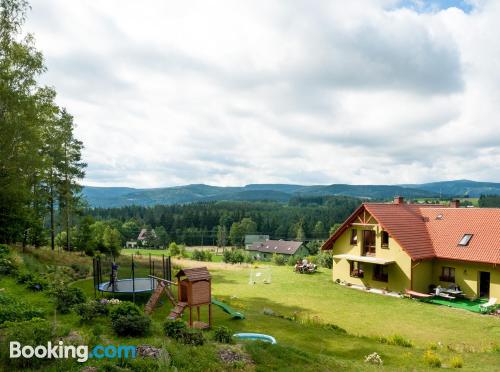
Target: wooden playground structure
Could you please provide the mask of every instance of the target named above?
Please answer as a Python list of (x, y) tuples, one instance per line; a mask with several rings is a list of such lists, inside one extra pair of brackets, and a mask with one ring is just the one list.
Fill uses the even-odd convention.
[[(151, 314), (162, 295), (164, 293), (172, 304), (173, 308), (169, 314), (167, 319), (177, 319), (181, 317), (186, 308), (189, 308), (189, 326), (193, 328), (206, 329), (210, 328), (212, 324), (211, 293), (211, 276), (206, 267), (200, 267), (202, 268), (183, 269), (176, 274), (177, 282), (176, 282), (150, 275), (149, 277), (157, 281), (156, 287), (151, 297), (145, 307), (145, 314)], [(200, 321), (200, 306), (208, 305), (208, 324)], [(178, 295), (176, 300), (170, 286), (178, 286)], [(193, 308), (196, 308), (197, 316), (197, 320), (193, 322)]]

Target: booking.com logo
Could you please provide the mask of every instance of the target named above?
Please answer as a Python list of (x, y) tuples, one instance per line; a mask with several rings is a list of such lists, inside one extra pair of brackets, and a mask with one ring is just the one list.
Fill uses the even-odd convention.
[(81, 363), (85, 362), (90, 358), (101, 359), (105, 358), (110, 359), (119, 358), (123, 358), (127, 359), (136, 357), (136, 347), (129, 345), (121, 345), (117, 346), (113, 345), (96, 345), (89, 353), (89, 347), (86, 345), (66, 345), (61, 341), (54, 345), (49, 341), (46, 346), (42, 345), (35, 346), (27, 345), (22, 346), (20, 342), (12, 341), (10, 344), (10, 358), (25, 358), (30, 359), (34, 357), (41, 359), (67, 359), (71, 358), (76, 360)]

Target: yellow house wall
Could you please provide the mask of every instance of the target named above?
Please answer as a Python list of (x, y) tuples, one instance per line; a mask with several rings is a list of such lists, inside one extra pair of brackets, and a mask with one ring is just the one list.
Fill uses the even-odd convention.
[[(338, 279), (349, 283), (383, 289), (387, 288), (391, 291), (404, 291), (405, 288), (410, 288), (411, 272), (411, 260), (409, 256), (392, 237), (389, 237), (389, 248), (382, 248), (381, 243), (381, 234), (382, 228), (378, 226), (355, 226), (345, 231), (336, 241), (333, 246), (333, 255), (343, 254), (347, 254), (359, 256), (362, 254), (362, 230), (374, 230), (376, 233), (376, 250), (375, 257), (394, 260), (396, 262), (388, 265), (388, 282), (382, 282), (373, 279), (374, 264), (366, 263), (362, 263), (364, 272), (364, 278), (355, 278), (350, 276), (350, 263), (345, 259), (334, 259), (332, 271), (334, 282)], [(357, 229), (358, 233), (358, 241), (356, 245), (350, 245), (351, 229)]]
[(451, 284), (448, 282), (443, 282), (439, 280), (443, 266), (451, 267), (455, 268), (455, 284), (459, 286), (468, 298), (477, 298), (479, 294), (479, 272), (481, 271), (490, 272), (490, 297), (494, 297), (500, 300), (500, 268), (485, 264), (464, 262), (448, 260), (436, 259), (433, 266), (433, 284), (440, 285), (445, 288)]
[(433, 283), (433, 270), (434, 266), (433, 260), (428, 260), (426, 261), (418, 261), (412, 263), (413, 269), (413, 275), (412, 290), (423, 293), (429, 293), (429, 285)]

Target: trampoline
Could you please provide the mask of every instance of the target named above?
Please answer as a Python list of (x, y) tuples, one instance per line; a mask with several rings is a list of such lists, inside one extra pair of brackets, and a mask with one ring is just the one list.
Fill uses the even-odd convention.
[(150, 278), (136, 278), (134, 279), (118, 279), (113, 290), (113, 286), (109, 284), (109, 281), (102, 283), (98, 285), (98, 290), (102, 292), (117, 293), (141, 293), (150, 292), (154, 290), (157, 285), (157, 281)]
[[(154, 292), (159, 282), (155, 278), (163, 279), (171, 281), (171, 257), (162, 255), (160, 263), (156, 260), (157, 265), (155, 270), (155, 262), (149, 254), (149, 265), (139, 261), (138, 267), (141, 271), (141, 277), (136, 277), (136, 263), (134, 260), (134, 255), (131, 255), (129, 262), (127, 257), (121, 257), (119, 261), (115, 261), (114, 257), (97, 257), (93, 258), (93, 268), (94, 294), (97, 299), (98, 292), (102, 297), (109, 293), (114, 294), (132, 295), (132, 299), (135, 303), (135, 296), (137, 295)], [(149, 267), (149, 276), (144, 278), (145, 272)], [(124, 275), (125, 279), (120, 278), (119, 273)], [(129, 263), (130, 265), (130, 271), (126, 270)], [(103, 278), (109, 279), (105, 282)]]

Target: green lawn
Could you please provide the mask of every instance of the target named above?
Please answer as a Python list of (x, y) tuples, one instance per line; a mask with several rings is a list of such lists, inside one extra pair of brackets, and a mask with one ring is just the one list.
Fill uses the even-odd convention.
[[(220, 309), (214, 306), (214, 326), (226, 325), (235, 331), (259, 332), (272, 335), (279, 341), (277, 346), (249, 342), (245, 348), (255, 362), (255, 366), (247, 366), (247, 370), (379, 370), (364, 363), (364, 357), (373, 352), (380, 353), (386, 370), (428, 370), (422, 356), (432, 343), (445, 367), (452, 357), (459, 355), (464, 359), (464, 370), (493, 371), (500, 363), (500, 319), (457, 309), (371, 294), (336, 285), (331, 280), (330, 270), (322, 269), (320, 273), (313, 275), (294, 274), (291, 267), (272, 266), (272, 284), (248, 285), (250, 267), (211, 264), (210, 268), (213, 278), (213, 296), (227, 303), (237, 310), (245, 313), (246, 320), (234, 320)], [(153, 332), (149, 337), (138, 339), (124, 339), (114, 336), (106, 319), (100, 319), (94, 324), (81, 325), (74, 314), (57, 316), (58, 321), (83, 334), (91, 334), (96, 326), (104, 327), (106, 342), (128, 344), (148, 343), (165, 347), (172, 356), (173, 364), (181, 370), (232, 370), (221, 365), (214, 354), (218, 346), (212, 343), (196, 348), (179, 345), (163, 336), (161, 330), (161, 324), (170, 310), (170, 304), (165, 301), (152, 315), (154, 323)], [(0, 278), (0, 288), (5, 288), (6, 292), (27, 300), (45, 310), (50, 318), (54, 316), (53, 306), (45, 294), (31, 292), (16, 284), (12, 278)], [(413, 342), (414, 346), (409, 348), (385, 344), (379, 341), (380, 336), (390, 337), (397, 334)], [(145, 276), (149, 273), (148, 260), (145, 255), (142, 260), (138, 258), (136, 276)], [(72, 284), (83, 289), (89, 297), (93, 296), (92, 279), (85, 279)], [(119, 278), (125, 278), (130, 257), (120, 256)], [(47, 254), (50, 261), (62, 263), (61, 256)], [(343, 328), (345, 333), (331, 326), (324, 326), (328, 323)], [(71, 255), (64, 254), (64, 261), (71, 261)], [(146, 296), (138, 299), (141, 304), (148, 300)], [(85, 258), (74, 255), (80, 262)], [(189, 265), (197, 265), (192, 260)], [(202, 316), (207, 317), (204, 309)]]

